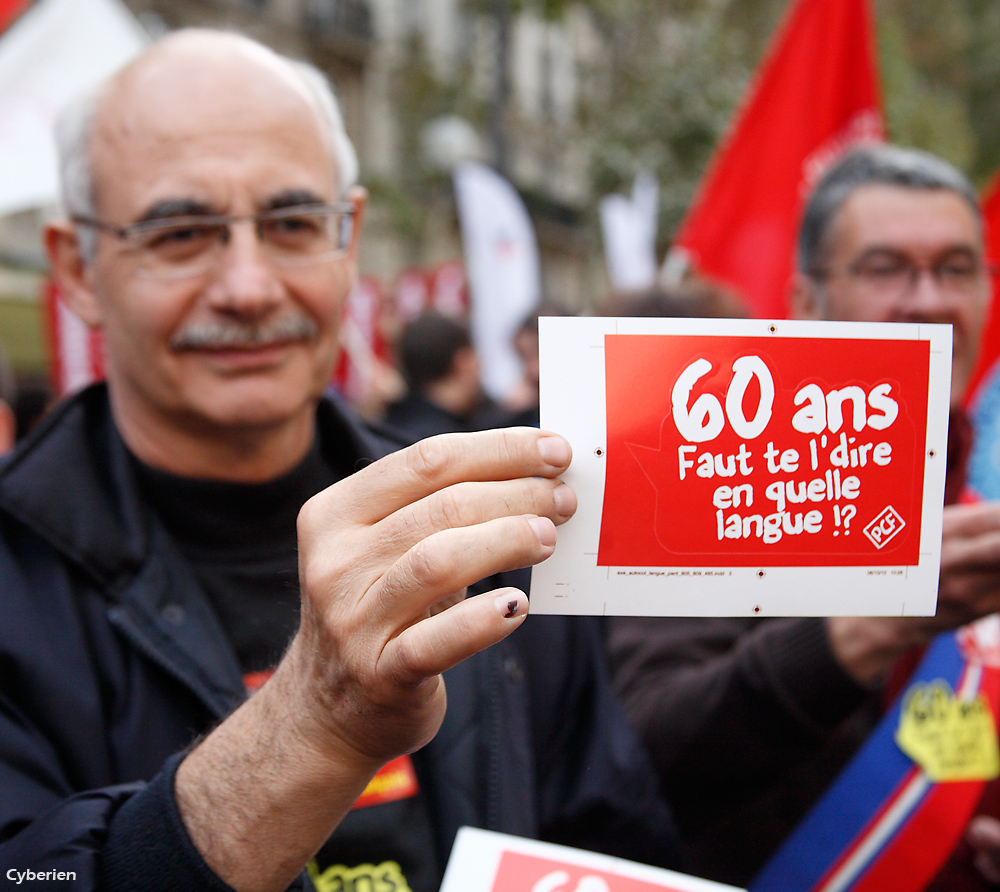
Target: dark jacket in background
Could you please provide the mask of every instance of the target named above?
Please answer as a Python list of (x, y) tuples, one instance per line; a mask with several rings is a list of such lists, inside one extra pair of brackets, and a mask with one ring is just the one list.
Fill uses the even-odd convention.
[(412, 443), (441, 433), (478, 431), (508, 426), (516, 423), (515, 417), (490, 400), (485, 399), (478, 409), (466, 416), (458, 416), (432, 402), (420, 393), (412, 392), (388, 406), (385, 417), (380, 427), (387, 428), (392, 434)]

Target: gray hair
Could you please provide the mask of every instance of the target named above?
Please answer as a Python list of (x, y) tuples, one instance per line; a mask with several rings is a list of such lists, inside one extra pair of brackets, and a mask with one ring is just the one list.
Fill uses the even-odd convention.
[[(58, 155), (62, 206), (67, 216), (95, 216), (92, 168), (90, 153), (90, 142), (101, 90), (95, 87), (75, 98), (62, 112), (56, 121), (55, 136)], [(78, 229), (78, 235), (81, 252), (88, 261), (92, 259), (96, 249), (96, 231), (87, 226)]]
[(950, 164), (928, 152), (886, 145), (870, 145), (851, 150), (829, 168), (816, 185), (807, 202), (799, 232), (797, 258), (799, 271), (812, 277), (822, 267), (831, 225), (841, 206), (854, 190), (866, 185), (881, 184), (916, 190), (947, 190), (955, 193), (967, 202), (982, 231), (982, 217), (975, 191), (966, 177)]
[[(95, 200), (92, 162), (90, 146), (93, 129), (105, 84), (101, 84), (80, 95), (65, 107), (56, 122), (55, 137), (59, 160), (62, 206), (67, 216), (95, 216)], [(310, 63), (281, 55), (265, 48), (276, 58), (284, 62), (305, 88), (317, 106), (325, 136), (329, 141), (342, 194), (357, 181), (359, 167), (356, 151), (346, 132), (340, 108), (330, 81), (322, 71)], [(79, 229), (80, 248), (86, 260), (91, 260), (96, 250), (96, 231), (87, 226)]]
[(339, 184), (342, 194), (357, 181), (359, 170), (358, 158), (354, 147), (346, 132), (340, 107), (330, 80), (320, 69), (308, 62), (279, 56), (290, 64), (292, 70), (297, 73), (319, 108), (322, 123), (334, 157)]

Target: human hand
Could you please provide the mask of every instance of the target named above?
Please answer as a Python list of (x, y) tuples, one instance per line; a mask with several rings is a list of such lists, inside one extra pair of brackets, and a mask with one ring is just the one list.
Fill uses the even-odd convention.
[(282, 890), (328, 836), (382, 764), (427, 742), (437, 731), (445, 710), (445, 689), (439, 673), (513, 632), (527, 613), (526, 595), (511, 588), (460, 600), (466, 585), (501, 571), (536, 563), (553, 553), (557, 525), (576, 511), (576, 494), (555, 478), (570, 464), (570, 447), (561, 437), (526, 428), (432, 438), (375, 463), (312, 498), (302, 509), (298, 521), (302, 610), (300, 628), (271, 680), (203, 740), (179, 765), (174, 788), (181, 816), (195, 845), (211, 868), (234, 888), (255, 892)]
[(973, 862), (976, 868), (987, 882), (994, 885), (1000, 885), (1000, 819), (985, 815), (978, 815), (971, 821), (966, 834), (966, 839), (974, 851)]
[(936, 615), (929, 617), (830, 617), (827, 622), (832, 648), (839, 662), (860, 682), (869, 683), (875, 682), (899, 655), (912, 647), (924, 644), (940, 632), (958, 627), (1000, 610), (1000, 501), (970, 505), (952, 505), (944, 507), (941, 562)]
[(980, 504), (947, 506), (944, 510), (940, 581), (936, 616), (928, 624), (930, 633), (960, 626), (1000, 610), (1000, 502), (985, 502)]
[(436, 733), (445, 712), (445, 691), (439, 673), (508, 635), (519, 625), (528, 609), (525, 594), (508, 589), (461, 600), (456, 597), (467, 585), (498, 572), (537, 563), (554, 552), (556, 524), (566, 521), (576, 509), (575, 493), (555, 478), (567, 468), (572, 453), (563, 438), (526, 428), (435, 437), (381, 460), (310, 499), (298, 518), (302, 612), (301, 628), (278, 672), (295, 671), (300, 730), (339, 758), (357, 757), (382, 762), (423, 745)]

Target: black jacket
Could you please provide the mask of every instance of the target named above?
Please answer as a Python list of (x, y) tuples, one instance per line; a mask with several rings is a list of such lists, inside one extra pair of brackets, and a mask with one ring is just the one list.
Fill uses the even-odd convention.
[[(77, 881), (34, 882), (32, 889), (224, 890), (192, 845), (180, 820), (172, 792), (173, 774), (185, 748), (244, 699), (241, 674), (231, 648), (190, 570), (159, 523), (138, 499), (127, 453), (111, 419), (106, 390), (98, 385), (60, 407), (0, 469), (0, 870), (75, 871)], [(531, 616), (513, 637), (448, 672), (449, 709), (440, 734), (419, 754), (442, 865), (459, 826), (466, 824), (577, 845), (671, 866), (678, 863), (672, 821), (654, 791), (646, 762), (608, 690), (596, 628), (589, 620)], [(381, 445), (327, 401), (317, 415), (325, 437), (351, 441), (360, 461), (380, 455)]]

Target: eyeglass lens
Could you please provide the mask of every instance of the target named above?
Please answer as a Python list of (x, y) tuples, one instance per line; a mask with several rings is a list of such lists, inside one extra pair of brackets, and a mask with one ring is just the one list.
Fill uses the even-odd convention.
[[(138, 227), (127, 233), (126, 240), (139, 256), (139, 272), (145, 276), (159, 278), (177, 278), (207, 273), (219, 262), (225, 246), (231, 238), (231, 227), (238, 220), (222, 217), (188, 217), (173, 221)], [(251, 218), (239, 218), (255, 225), (259, 240), (270, 261), (280, 266), (302, 266), (331, 259), (343, 251), (350, 242), (352, 231), (352, 217), (350, 213), (333, 209), (289, 212), (285, 210), (263, 213)]]
[(872, 290), (879, 293), (896, 295), (911, 291), (917, 287), (921, 274), (925, 271), (931, 275), (938, 287), (944, 291), (957, 294), (966, 293), (979, 285), (984, 269), (982, 262), (975, 256), (964, 253), (945, 256), (928, 267), (918, 265), (903, 257), (893, 256), (882, 256), (865, 260), (853, 268), (852, 273)]

